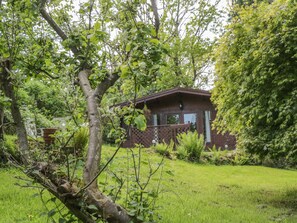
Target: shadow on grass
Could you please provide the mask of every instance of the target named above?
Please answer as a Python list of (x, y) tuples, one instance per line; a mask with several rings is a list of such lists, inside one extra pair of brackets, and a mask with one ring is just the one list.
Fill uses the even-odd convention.
[(286, 209), (290, 209), (293, 212), (297, 213), (297, 188), (295, 189), (293, 189), (289, 190), (270, 200), (270, 204), (275, 207), (278, 208), (282, 209), (282, 208)]
[(281, 212), (276, 215), (271, 217), (270, 220), (273, 221), (277, 222), (281, 222), (288, 218), (297, 214), (297, 187), (296, 189), (292, 189), (280, 194), (278, 195), (280, 196), (276, 196), (269, 201), (268, 204), (272, 205), (272, 206), (281, 210)]

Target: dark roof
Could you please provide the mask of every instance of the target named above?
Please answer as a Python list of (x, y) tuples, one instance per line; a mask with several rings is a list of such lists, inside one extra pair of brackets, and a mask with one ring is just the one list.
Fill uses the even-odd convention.
[[(211, 93), (209, 91), (196, 89), (186, 88), (177, 87), (172, 89), (166, 90), (156, 93), (155, 93), (136, 99), (136, 104), (146, 103), (147, 102), (162, 98), (170, 95), (179, 94), (195, 95), (197, 96), (210, 97), (211, 95)], [(125, 106), (130, 104), (133, 103), (128, 101), (115, 105), (118, 106)]]

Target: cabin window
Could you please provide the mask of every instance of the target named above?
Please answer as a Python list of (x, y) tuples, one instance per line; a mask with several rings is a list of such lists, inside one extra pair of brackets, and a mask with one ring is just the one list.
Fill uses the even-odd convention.
[(196, 113), (191, 113), (187, 114), (184, 114), (184, 124), (190, 124), (190, 129), (191, 131), (195, 131), (196, 129), (197, 116)]
[(209, 111), (204, 111), (204, 128), (205, 142), (211, 142), (211, 127), (210, 123), (211, 119), (211, 112)]
[(167, 117), (167, 124), (179, 124), (180, 122), (180, 118), (179, 114), (168, 114)]
[(157, 126), (160, 125), (160, 114), (153, 114), (152, 118), (153, 124), (152, 122), (153, 126)]

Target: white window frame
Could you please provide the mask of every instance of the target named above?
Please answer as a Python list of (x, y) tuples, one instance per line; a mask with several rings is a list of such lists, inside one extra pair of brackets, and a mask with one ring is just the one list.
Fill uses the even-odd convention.
[(205, 135), (205, 141), (206, 143), (210, 143), (211, 141), (211, 112), (209, 111), (204, 111), (204, 119)]

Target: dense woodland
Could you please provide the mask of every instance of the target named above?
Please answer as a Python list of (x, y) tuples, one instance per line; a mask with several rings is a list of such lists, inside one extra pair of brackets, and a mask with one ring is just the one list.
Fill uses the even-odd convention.
[[(132, 106), (119, 109), (110, 109), (114, 104), (128, 100), (132, 101), (140, 96), (177, 86), (196, 88), (211, 89), (213, 101), (218, 111), (218, 117), (213, 127), (221, 131), (234, 133), (238, 140), (238, 149), (263, 156), (296, 160), (297, 140), (297, 4), (290, 0), (263, 1), (234, 1), (222, 12), (219, 1), (170, 0), (158, 1), (130, 0), (126, 1), (114, 0), (67, 1), (55, 0), (1, 0), (0, 5), (0, 117), (1, 162), (10, 160), (24, 171), (26, 175), (45, 188), (64, 204), (81, 222), (97, 222), (101, 219), (108, 222), (152, 222), (154, 217), (143, 212), (131, 213), (130, 206), (116, 203), (103, 193), (96, 180), (116, 155), (125, 137), (125, 131), (119, 127), (119, 120), (124, 119), (125, 124), (144, 129), (146, 124), (144, 113)], [(30, 123), (37, 128), (60, 127), (61, 131), (56, 133), (56, 143), (49, 148), (37, 137), (27, 131)], [(118, 148), (107, 162), (101, 160), (103, 138), (111, 140)], [(17, 151), (8, 150), (8, 140), (16, 136)], [(158, 170), (159, 166), (149, 171), (149, 179)], [(141, 192), (147, 184), (137, 183)]]

